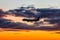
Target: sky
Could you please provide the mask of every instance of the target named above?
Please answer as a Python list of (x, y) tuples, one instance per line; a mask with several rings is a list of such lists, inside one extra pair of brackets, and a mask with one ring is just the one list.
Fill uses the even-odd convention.
[(18, 8), (22, 6), (27, 6), (32, 4), (37, 8), (50, 8), (48, 7), (60, 8), (60, 0), (0, 0), (0, 9), (6, 10)]

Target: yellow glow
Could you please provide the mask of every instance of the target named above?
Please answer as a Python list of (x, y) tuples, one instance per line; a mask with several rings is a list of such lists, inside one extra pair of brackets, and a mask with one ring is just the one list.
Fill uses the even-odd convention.
[(60, 34), (53, 33), (55, 32), (53, 31), (49, 31), (51, 32), (46, 31), (36, 30), (21, 30), (19, 31), (1, 31), (0, 34), (0, 40), (60, 40)]
[(22, 21), (24, 18), (25, 17), (17, 17), (13, 15), (6, 15), (6, 16), (2, 18), (7, 19), (9, 19), (13, 21), (14, 22), (19, 22), (24, 23), (29, 25), (33, 25), (33, 23), (32, 22)]

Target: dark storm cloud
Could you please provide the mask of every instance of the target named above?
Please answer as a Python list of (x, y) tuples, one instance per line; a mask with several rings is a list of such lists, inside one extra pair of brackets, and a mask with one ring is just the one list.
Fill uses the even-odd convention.
[[(37, 16), (34, 13), (28, 10), (26, 12), (23, 12), (21, 10), (16, 10), (16, 9), (15, 10), (10, 10), (10, 12), (4, 12), (2, 10), (0, 10), (0, 17), (4, 16), (4, 15), (8, 14), (9, 16), (10, 14), (14, 14), (16, 16), (32, 17), (33, 16), (33, 17), (36, 17), (36, 18), (39, 17), (42, 18), (42, 17), (45, 18), (45, 17), (51, 17), (52, 18), (52, 17), (60, 16), (60, 10), (55, 10), (55, 9), (52, 9), (52, 10), (51, 9), (36, 9), (37, 12), (39, 12), (39, 14), (37, 14)], [(60, 27), (59, 27), (60, 25), (59, 26), (57, 25), (56, 27), (54, 26), (54, 27), (48, 27), (48, 26), (47, 27), (38, 27), (36, 25), (32, 25), (32, 26), (26, 24), (28, 24), (20, 23), (20, 22), (11, 22), (11, 20), (8, 20), (8, 19), (3, 19), (3, 18), (0, 18), (0, 28), (16, 28), (16, 29), (37, 29), (37, 30), (60, 30)], [(40, 13), (42, 14), (40, 15)], [(59, 24), (60, 24), (60, 23)]]
[(11, 20), (3, 19), (1, 17), (0, 22), (0, 28), (15, 28), (24, 29), (28, 29), (30, 27), (27, 25), (22, 23), (16, 22), (17, 23), (13, 22), (9, 21)]
[(0, 28), (9, 28), (22, 29), (30, 29), (35, 30), (33, 29), (38, 30), (60, 30), (60, 28), (58, 27), (38, 27), (34, 25), (32, 26), (22, 23), (18, 22), (14, 23), (16, 22), (11, 22), (10, 20), (4, 19), (0, 19)]

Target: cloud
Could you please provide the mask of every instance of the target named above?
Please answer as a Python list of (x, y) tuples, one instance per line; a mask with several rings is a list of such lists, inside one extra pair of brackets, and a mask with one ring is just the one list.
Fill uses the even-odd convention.
[(33, 26), (22, 23), (18, 22), (10, 22), (10, 20), (4, 19), (0, 19), (0, 28), (8, 28), (21, 29), (26, 29), (39, 30), (60, 30), (60, 28), (56, 27), (38, 27), (35, 25), (31, 25)]
[[(11, 20), (10, 19), (3, 19), (3, 18), (0, 18), (0, 28), (32, 29), (33, 31), (35, 28), (36, 30), (60, 30), (60, 27), (58, 25), (56, 27), (54, 26), (54, 27), (46, 26), (46, 27), (43, 27), (43, 26), (42, 27), (38, 27), (36, 25), (33, 25), (31, 26), (31, 25), (28, 25), (24, 23), (20, 23), (20, 22), (11, 22)], [(14, 19), (16, 16), (25, 16), (25, 17), (31, 17), (31, 16), (34, 16), (34, 14), (31, 11), (26, 11), (25, 13), (21, 13), (21, 12), (20, 13), (15, 13), (13, 12), (11, 13), (12, 16), (14, 14), (15, 16), (14, 16)], [(41, 10), (39, 9), (39, 10), (42, 11), (43, 14), (41, 16), (43, 16), (43, 19), (44, 17), (48, 17), (49, 15), (52, 16), (55, 15), (56, 16), (55, 13), (53, 15), (51, 15), (51, 13), (49, 13), (47, 14), (47, 11), (43, 9), (43, 10)], [(10, 13), (4, 13), (3, 11), (0, 12), (0, 15), (2, 15), (2, 17), (5, 15), (10, 15)], [(43, 12), (44, 10), (45, 12)], [(37, 16), (35, 16), (36, 18)], [(44, 14), (44, 13), (46, 13)], [(9, 18), (10, 16), (8, 18)], [(11, 11), (11, 10), (10, 10)], [(53, 13), (53, 12), (52, 13)], [(57, 12), (56, 12), (57, 13)], [(59, 14), (59, 13), (58, 13)], [(58, 15), (57, 15), (58, 16)], [(19, 21), (20, 21), (20, 20)]]

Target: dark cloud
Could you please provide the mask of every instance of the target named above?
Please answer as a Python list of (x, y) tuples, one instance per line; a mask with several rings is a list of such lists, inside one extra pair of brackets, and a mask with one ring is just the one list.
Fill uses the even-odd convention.
[(0, 19), (0, 28), (9, 28), (22, 29), (26, 29), (39, 30), (60, 30), (60, 28), (58, 27), (50, 27), (46, 26), (48, 27), (44, 27), (42, 26), (43, 27), (38, 27), (34, 25), (32, 26), (22, 23), (18, 22), (14, 23), (16, 22), (11, 22), (10, 20), (4, 19)]
[[(55, 26), (54, 27), (48, 27), (48, 26), (47, 27), (37, 27), (36, 25), (32, 25), (32, 26), (31, 25), (27, 25), (28, 24), (20, 23), (20, 22), (11, 22), (11, 20), (8, 20), (8, 19), (4, 19), (1, 17), (7, 14), (9, 15), (11, 14), (16, 16), (24, 16), (24, 17), (35, 17), (35, 18), (44, 18), (47, 17), (48, 19), (49, 17), (52, 18), (52, 17), (60, 17), (60, 9), (34, 9), (34, 10), (25, 10), (25, 9), (14, 9), (14, 10), (9, 10), (10, 11), (4, 12), (4, 11), (0, 10), (0, 28), (16, 28), (16, 29), (37, 29), (37, 30), (60, 30), (60, 27), (59, 27), (60, 25), (58, 25), (58, 24), (60, 24), (59, 22), (56, 27)], [(37, 12), (35, 13), (35, 12)], [(35, 11), (34, 10), (35, 10)], [(31, 11), (32, 11), (32, 12)], [(37, 13), (37, 14), (36, 14)], [(38, 20), (38, 19), (37, 19)], [(34, 20), (33, 20), (34, 21)], [(35, 20), (36, 21), (36, 20)], [(53, 21), (54, 21), (54, 20)], [(57, 23), (57, 22), (56, 22)]]
[(24, 29), (28, 29), (30, 27), (28, 25), (21, 23), (18, 22), (14, 23), (16, 22), (11, 22), (11, 20), (3, 19), (1, 17), (0, 22), (0, 28), (17, 28)]

